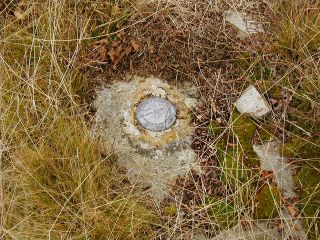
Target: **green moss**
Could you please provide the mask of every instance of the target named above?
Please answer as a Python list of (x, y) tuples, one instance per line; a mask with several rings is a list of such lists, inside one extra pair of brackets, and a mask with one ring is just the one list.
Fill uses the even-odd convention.
[(259, 84), (259, 88), (260, 88), (262, 92), (266, 92), (271, 98), (276, 99), (282, 99), (282, 94), (281, 89), (282, 91), (282, 86), (283, 86), (287, 85), (283, 83), (286, 81), (282, 80), (281, 82), (277, 82), (273, 80), (264, 80), (263, 82)]
[(177, 208), (174, 206), (167, 206), (169, 207), (165, 207), (163, 211), (165, 216), (173, 216), (177, 214)]
[(310, 110), (311, 107), (310, 102), (311, 101), (306, 100), (305, 97), (301, 96), (297, 91), (295, 95), (294, 94), (290, 102), (290, 106), (294, 108), (295, 109), (300, 109), (306, 111), (306, 110)]
[(319, 159), (320, 147), (320, 140), (318, 136), (320, 126), (318, 114), (319, 114), (319, 108), (315, 103), (319, 103), (319, 96), (316, 84), (319, 84), (315, 81), (311, 86), (308, 78), (294, 94), (290, 103), (290, 108), (288, 113), (288, 117), (291, 123), (288, 128), (292, 134), (290, 140), (285, 143), (283, 153), (288, 156), (303, 159), (298, 163), (301, 167), (298, 173), (294, 178), (296, 186), (300, 187), (299, 198), (300, 199), (299, 206), (302, 216), (303, 216), (304, 226), (309, 235), (309, 239), (317, 239), (319, 233), (317, 232), (320, 225), (319, 215), (320, 207), (320, 192), (319, 183), (320, 175), (319, 171), (320, 167)]
[(234, 205), (230, 202), (229, 202), (224, 199), (219, 199), (215, 197), (210, 197), (206, 199), (206, 203), (209, 208), (209, 212), (208, 210), (211, 219), (222, 228), (231, 227), (235, 225), (236, 221), (237, 212), (234, 207)]
[(275, 139), (275, 134), (276, 134), (275, 130), (277, 130), (269, 124), (261, 124), (257, 130), (257, 135), (260, 141), (263, 142), (267, 142)]
[[(319, 226), (319, 178), (320, 165), (314, 165), (314, 161), (319, 161), (320, 146), (319, 133), (320, 127), (319, 108), (320, 96), (319, 91), (320, 85), (318, 61), (314, 56), (318, 52), (320, 44), (318, 30), (320, 25), (319, 10), (320, 5), (319, 1), (281, 1), (275, 6), (272, 27), (274, 33), (269, 42), (270, 49), (265, 49), (263, 53), (256, 51), (241, 53), (238, 62), (244, 76), (251, 82), (259, 83), (259, 88), (269, 96), (283, 104), (283, 108), (287, 114), (284, 128), (290, 137), (285, 139), (283, 146), (283, 155), (298, 159), (296, 163), (301, 169), (295, 179), (297, 187), (301, 185), (300, 198), (300, 206), (302, 214), (305, 218), (306, 232), (311, 232), (310, 239), (318, 239), (315, 231)], [(256, 213), (256, 218), (267, 218), (276, 213), (276, 204), (269, 206), (270, 202), (277, 203), (272, 198), (271, 190), (267, 190), (268, 186), (264, 186), (257, 194), (256, 199), (259, 204)], [(260, 126), (257, 130), (257, 134), (262, 142), (272, 139), (277, 135), (275, 130), (260, 122)], [(250, 155), (250, 151), (246, 153), (250, 141), (245, 138), (247, 134), (242, 134), (241, 129), (236, 127), (233, 132), (239, 137), (239, 144), (244, 148), (244, 155)], [(271, 69), (276, 69), (278, 78), (273, 78)], [(284, 93), (291, 95), (292, 99), (284, 99)], [(272, 56), (269, 60), (267, 56)], [(276, 64), (273, 59), (277, 59)]]
[(280, 203), (281, 198), (281, 194), (278, 188), (274, 187), (275, 186), (264, 185), (258, 192), (255, 196), (254, 202), (256, 205), (254, 213), (255, 218), (260, 219), (266, 219), (273, 218), (277, 216), (278, 216), (278, 210)]
[(320, 187), (319, 183), (320, 175), (320, 161), (318, 160), (314, 162), (311, 161), (309, 167), (305, 166), (301, 168), (296, 176), (294, 177), (295, 185), (300, 187), (300, 192), (299, 196), (300, 200), (299, 205), (300, 210), (303, 217), (304, 225), (305, 228), (308, 233), (310, 239), (316, 239), (317, 234), (317, 230), (320, 225)]
[(242, 153), (244, 162), (247, 167), (254, 167), (259, 165), (260, 163), (253, 150), (251, 142), (254, 134), (256, 130), (257, 129), (256, 124), (250, 117), (243, 115), (236, 111), (234, 111), (232, 115), (232, 130), (233, 134), (237, 137), (239, 145), (239, 149)]
[(239, 186), (254, 179), (255, 171), (252, 169), (259, 166), (260, 162), (252, 148), (251, 141), (254, 134), (256, 130), (256, 125), (249, 117), (242, 115), (235, 111), (231, 116), (232, 122), (231, 129), (231, 133), (235, 136), (237, 140), (236, 144), (229, 145), (223, 140), (218, 141), (216, 145), (217, 150), (219, 159), (219, 163), (222, 169), (223, 169), (221, 178), (224, 183), (235, 187)]
[(259, 138), (261, 142), (267, 142), (271, 141), (275, 139), (274, 135), (272, 133), (265, 129), (259, 129), (258, 134)]
[(207, 127), (208, 129), (208, 133), (209, 135), (218, 136), (223, 132), (223, 127), (219, 126), (215, 121), (211, 121), (208, 125)]
[(289, 123), (287, 128), (291, 133), (291, 139), (284, 144), (284, 151), (288, 156), (295, 157), (300, 157), (306, 159), (319, 157), (320, 147), (320, 140), (318, 134), (320, 127), (319, 117), (316, 116), (319, 114), (319, 108), (314, 105), (310, 99), (313, 99), (314, 101), (318, 101), (317, 96), (311, 95), (309, 99), (305, 97), (301, 89), (295, 93), (290, 103), (290, 108), (288, 114)]
[(263, 80), (270, 79), (270, 78), (272, 75), (272, 70), (261, 62), (255, 65), (254, 66), (252, 70), (252, 78), (255, 80)]
[(254, 82), (258, 80), (267, 80), (271, 78), (272, 74), (272, 69), (265, 63), (267, 62), (262, 61), (256, 53), (248, 52), (242, 52), (237, 61), (238, 66), (242, 69), (245, 74)]
[(233, 187), (233, 188), (237, 188), (249, 182), (254, 182), (256, 174), (255, 170), (248, 166), (247, 155), (244, 155), (243, 151), (233, 147), (222, 149), (219, 150), (219, 164), (223, 170), (222, 172), (221, 179), (224, 183)]
[(297, 135), (293, 135), (295, 136), (292, 136), (291, 140), (284, 144), (283, 145), (283, 153), (285, 156), (292, 157), (300, 157), (304, 159), (312, 159), (317, 158), (319, 157), (320, 147), (320, 141), (319, 139), (309, 138), (311, 137), (305, 138), (300, 137)]
[(234, 148), (229, 148), (224, 154), (222, 163), (223, 173), (222, 179), (224, 183), (233, 185), (234, 186), (238, 184), (243, 183), (246, 181), (245, 174), (245, 168), (243, 164), (243, 153)]
[(244, 115), (241, 115), (238, 111), (234, 111), (232, 115), (232, 128), (233, 132), (238, 138), (241, 144), (242, 144), (246, 147), (251, 144), (251, 140), (256, 130), (256, 125), (251, 118)]

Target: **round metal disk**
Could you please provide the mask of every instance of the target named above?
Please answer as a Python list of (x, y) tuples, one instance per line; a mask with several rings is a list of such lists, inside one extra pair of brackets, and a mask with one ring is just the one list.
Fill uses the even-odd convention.
[(163, 98), (157, 97), (150, 97), (141, 101), (138, 105), (136, 113), (136, 117), (140, 125), (146, 129), (155, 132), (160, 132), (168, 129), (173, 126), (176, 120), (176, 107), (169, 101)]

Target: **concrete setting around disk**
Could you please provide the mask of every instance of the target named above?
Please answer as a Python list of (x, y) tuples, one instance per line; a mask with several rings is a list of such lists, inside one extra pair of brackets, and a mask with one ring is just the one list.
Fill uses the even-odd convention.
[(112, 149), (114, 153), (118, 155), (118, 164), (127, 170), (128, 179), (140, 189), (146, 190), (147, 194), (157, 201), (161, 201), (170, 191), (170, 186), (178, 176), (184, 176), (192, 169), (197, 169), (196, 161), (197, 155), (191, 148), (193, 129), (191, 125), (191, 120), (190, 107), (187, 103), (190, 98), (162, 80), (153, 77), (143, 78), (136, 76), (128, 77), (127, 81), (117, 82), (102, 89), (97, 92), (97, 98), (95, 102), (96, 113), (95, 120), (95, 126), (92, 130), (95, 137), (101, 139), (105, 144), (107, 148)]

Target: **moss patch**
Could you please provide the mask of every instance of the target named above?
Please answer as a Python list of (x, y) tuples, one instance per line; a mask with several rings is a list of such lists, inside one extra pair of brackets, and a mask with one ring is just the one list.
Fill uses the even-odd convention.
[[(219, 140), (216, 145), (219, 159), (219, 163), (223, 171), (222, 170), (221, 180), (226, 184), (231, 186), (235, 189), (244, 185), (245, 184), (252, 183), (256, 181), (257, 172), (255, 170), (260, 164), (259, 160), (254, 152), (251, 144), (252, 138), (256, 130), (256, 125), (249, 117), (242, 115), (235, 111), (234, 112), (231, 117), (232, 122), (230, 132), (230, 136), (229, 140), (234, 141), (234, 143), (228, 143), (224, 140)], [(240, 192), (245, 191), (243, 187)]]
[(245, 173), (247, 171), (243, 163), (243, 155), (240, 150), (240, 152), (235, 148), (229, 148), (223, 154), (223, 159), (222, 163), (223, 173), (222, 179), (224, 183), (229, 184), (233, 186), (235, 186), (239, 184), (243, 184), (247, 179)]
[(165, 207), (163, 211), (164, 215), (167, 216), (172, 216), (176, 215), (178, 211), (177, 210), (176, 206), (167, 206), (169, 207)]
[(268, 142), (274, 140), (277, 133), (276, 134), (276, 129), (268, 124), (262, 124), (258, 127), (257, 132), (257, 136), (261, 142)]
[(232, 130), (234, 134), (238, 137), (240, 143), (246, 148), (250, 145), (253, 135), (256, 129), (256, 125), (251, 118), (242, 114), (241, 114), (235, 110), (233, 113), (231, 118), (232, 122)]
[(232, 133), (237, 137), (238, 143), (238, 147), (242, 153), (244, 158), (244, 164), (248, 167), (255, 167), (260, 165), (260, 162), (256, 156), (256, 155), (253, 150), (252, 145), (252, 139), (254, 134), (256, 130), (257, 129), (256, 124), (250, 117), (243, 115), (236, 111), (234, 111), (231, 118), (232, 120)]
[(234, 207), (232, 202), (229, 202), (224, 199), (219, 199), (215, 197), (210, 197), (206, 199), (206, 205), (210, 207), (209, 211), (210, 217), (220, 228), (233, 227), (236, 223), (236, 219), (237, 213)]
[(256, 205), (257, 203), (254, 213), (255, 218), (260, 219), (269, 219), (278, 216), (278, 211), (280, 204), (281, 194), (278, 188), (273, 186), (265, 185), (263, 185), (259, 191), (257, 193), (254, 198), (254, 201)]
[(316, 239), (318, 228), (320, 225), (320, 186), (319, 182), (320, 176), (320, 161), (318, 160), (314, 161), (310, 160), (310, 166), (305, 166), (301, 168), (297, 174), (294, 179), (296, 186), (300, 187), (300, 199), (299, 206), (301, 213), (303, 217), (304, 227), (308, 230), (308, 234), (310, 239)]
[(218, 125), (215, 121), (211, 121), (208, 125), (207, 127), (208, 131), (208, 134), (212, 136), (218, 136), (223, 133), (224, 128)]

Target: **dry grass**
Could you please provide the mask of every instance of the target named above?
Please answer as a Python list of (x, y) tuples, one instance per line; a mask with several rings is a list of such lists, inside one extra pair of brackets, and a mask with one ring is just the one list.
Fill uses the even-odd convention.
[[(289, 205), (299, 208), (310, 240), (319, 238), (319, 161), (320, 98), (319, 94), (320, 6), (316, 1), (276, 1), (273, 6), (255, 1), (151, 1), (82, 1), (78, 3), (60, 0), (56, 2), (48, 1), (21, 1), (18, 5), (5, 0), (7, 6), (1, 14), (4, 21), (0, 40), (1, 118), (2, 162), (1, 239), (149, 239), (192, 239), (199, 232), (212, 236), (241, 222), (248, 229), (263, 219), (277, 217), (270, 222), (279, 229), (289, 221), (279, 218), (278, 213)], [(90, 101), (94, 87), (102, 83), (94, 81), (102, 71), (111, 81), (128, 72), (144, 75), (155, 74), (178, 86), (180, 81), (190, 81), (199, 88), (202, 105), (194, 112), (196, 125), (195, 144), (203, 169), (203, 175), (192, 174), (180, 181), (172, 195), (160, 209), (152, 209), (147, 199), (137, 196), (121, 170), (114, 165), (116, 158), (101, 144), (90, 139)], [(276, 138), (284, 143), (283, 154), (290, 157), (297, 172), (295, 182), (299, 190), (299, 199), (295, 201), (280, 200), (277, 188), (268, 180), (262, 179), (258, 163), (250, 144)], [(273, 105), (274, 112), (264, 120), (252, 121), (236, 115), (232, 104), (247, 84), (255, 84)], [(241, 41), (236, 38), (236, 30), (223, 22), (223, 12), (230, 9), (247, 11), (265, 23), (267, 33)], [(128, 54), (115, 63), (104, 50), (121, 49), (134, 37), (140, 45), (139, 51)], [(272, 209), (265, 209), (265, 205), (272, 205)], [(256, 194), (267, 188), (261, 196)], [(19, 13), (26, 14), (18, 20)], [(247, 131), (242, 132), (245, 124)]]
[[(121, 171), (112, 164), (116, 157), (108, 154), (99, 144), (91, 140), (85, 117), (87, 113), (80, 105), (81, 96), (75, 94), (86, 94), (90, 81), (84, 73), (80, 73), (75, 67), (75, 61), (80, 51), (89, 42), (97, 37), (91, 35), (95, 31), (108, 35), (126, 15), (125, 11), (122, 17), (113, 16), (114, 5), (103, 3), (96, 5), (88, 1), (77, 4), (66, 1), (53, 2), (49, 1), (44, 3), (33, 1), (7, 6), (13, 11), (29, 12), (29, 15), (19, 20), (8, 12), (2, 31), (0, 62), (2, 99), (1, 110), (1, 134), (5, 149), (2, 160), (3, 197), (1, 207), (1, 239), (103, 239), (149, 239), (153, 236), (152, 227), (156, 223), (154, 215), (145, 201), (134, 195), (133, 190)], [(101, 22), (106, 23), (102, 30)]]

